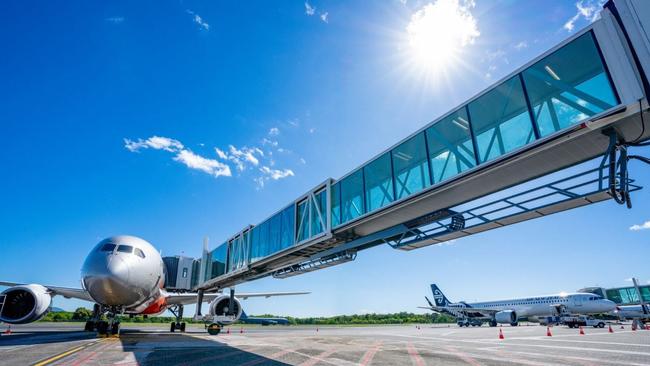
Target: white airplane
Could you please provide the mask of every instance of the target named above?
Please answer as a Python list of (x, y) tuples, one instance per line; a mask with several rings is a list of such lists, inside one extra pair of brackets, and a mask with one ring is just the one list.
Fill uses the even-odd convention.
[[(172, 322), (170, 330), (185, 331), (185, 325), (182, 321), (184, 305), (197, 303), (199, 294), (190, 292), (180, 293), (171, 293), (164, 290), (165, 268), (159, 252), (147, 241), (133, 236), (114, 236), (101, 241), (92, 250), (86, 258), (81, 271), (81, 289), (35, 284), (24, 284), (0, 281), (0, 286), (9, 286), (0, 296), (0, 321), (10, 324), (21, 324), (34, 322), (42, 318), (50, 309), (53, 297), (57, 295), (67, 298), (75, 298), (95, 303), (92, 319), (85, 324), (85, 330), (90, 331), (96, 330), (101, 334), (119, 334), (119, 315), (157, 315), (169, 309), (176, 317), (176, 322)], [(203, 317), (198, 309), (197, 316), (211, 323), (207, 330), (211, 334), (218, 334), (222, 326), (234, 323), (240, 318), (243, 310), (239, 300), (232, 292), (230, 296), (221, 292), (203, 293), (202, 301), (209, 302), (209, 313)], [(278, 292), (274, 293), (239, 293), (238, 298), (282, 296), (308, 294), (308, 292)], [(100, 320), (105, 313), (110, 322)]]
[(519, 319), (526, 318), (530, 321), (538, 321), (540, 317), (557, 315), (566, 313), (573, 314), (585, 314), (606, 313), (616, 309), (616, 304), (595, 294), (581, 293), (563, 293), (545, 296), (537, 296), (526, 298), (496, 301), (473, 303), (460, 302), (452, 304), (434, 283), (431, 287), (433, 294), (435, 305), (425, 296), (430, 307), (420, 307), (439, 313), (449, 314), (457, 318), (459, 326), (480, 326), (485, 320), (492, 326), (503, 324), (518, 325)]
[(617, 316), (623, 320), (638, 320), (642, 322), (650, 322), (650, 306), (643, 304), (638, 305), (619, 305), (616, 310), (612, 311), (611, 314)]

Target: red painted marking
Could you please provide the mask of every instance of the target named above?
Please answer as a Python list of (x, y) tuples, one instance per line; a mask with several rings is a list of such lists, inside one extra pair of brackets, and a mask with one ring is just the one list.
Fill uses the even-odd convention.
[(455, 356), (464, 361), (468, 364), (475, 366), (481, 366), (481, 363), (480, 363), (475, 359), (468, 355), (452, 347), (445, 347), (446, 349), (455, 355)]
[(260, 354), (259, 358), (250, 361), (239, 365), (240, 366), (251, 366), (266, 362), (270, 360), (275, 360), (285, 355), (286, 354), (293, 352), (292, 350), (283, 350), (278, 352), (277, 352), (268, 356), (261, 356)]
[(243, 350), (238, 350), (236, 351), (231, 352), (227, 353), (224, 353), (217, 355), (205, 357), (198, 359), (190, 361), (192, 362), (187, 363), (183, 363), (183, 365), (192, 365), (205, 364), (207, 360), (208, 361), (216, 360), (233, 356), (237, 354), (247, 352)]
[(312, 366), (321, 361), (325, 358), (336, 352), (335, 348), (330, 350), (326, 351), (325, 351), (320, 354), (316, 356), (309, 356), (310, 358), (306, 361), (300, 364), (300, 366)]
[(424, 360), (421, 357), (418, 352), (413, 345), (413, 344), (409, 343), (407, 346), (407, 350), (414, 365), (419, 366), (424, 366), (425, 364)]
[(366, 366), (370, 364), (375, 355), (379, 350), (380, 349), (383, 342), (377, 342), (374, 346), (365, 353), (360, 362), (359, 362), (361, 366)]

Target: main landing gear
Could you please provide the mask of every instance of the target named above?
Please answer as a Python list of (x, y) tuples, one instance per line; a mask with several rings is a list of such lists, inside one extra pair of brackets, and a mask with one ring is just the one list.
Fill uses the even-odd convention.
[(183, 312), (183, 305), (177, 305), (174, 307), (169, 309), (176, 318), (176, 322), (171, 322), (170, 327), (170, 332), (175, 332), (175, 330), (179, 330), (183, 334), (186, 330), (186, 323), (182, 322)]
[(100, 335), (118, 335), (120, 328), (120, 321), (116, 316), (116, 312), (112, 311), (108, 311), (108, 317), (109, 321), (105, 321), (101, 320), (101, 315), (105, 312), (99, 304), (95, 304), (93, 308), (93, 313), (91, 319), (85, 322), (84, 331), (92, 332), (96, 331)]

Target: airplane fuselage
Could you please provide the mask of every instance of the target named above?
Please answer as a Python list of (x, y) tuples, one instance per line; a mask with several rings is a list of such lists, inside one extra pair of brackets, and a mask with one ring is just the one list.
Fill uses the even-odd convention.
[(81, 272), (81, 279), (82, 285), (95, 302), (106, 307), (121, 307), (126, 313), (143, 314), (157, 314), (163, 312), (167, 308), (163, 289), (165, 277), (164, 264), (160, 255), (153, 246), (144, 240), (133, 236), (116, 236), (100, 241), (91, 251), (84, 262)]

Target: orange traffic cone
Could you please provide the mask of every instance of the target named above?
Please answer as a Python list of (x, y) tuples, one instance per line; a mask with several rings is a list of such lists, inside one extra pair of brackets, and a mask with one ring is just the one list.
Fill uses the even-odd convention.
[(497, 338), (501, 339), (505, 339), (504, 335), (503, 334), (501, 327), (499, 330), (499, 337)]
[(547, 326), (547, 331), (546, 335), (549, 337), (553, 336), (552, 335), (551, 331), (549, 326)]
[(230, 328), (228, 328), (226, 334), (230, 334)]
[(584, 330), (582, 326), (580, 326), (579, 329), (579, 335), (585, 335), (585, 334)]
[(319, 330), (318, 326), (316, 329), (316, 332), (320, 331)]
[(634, 322), (633, 320), (632, 325), (631, 327), (632, 331), (636, 331), (637, 329), (637, 324), (635, 320)]
[(614, 333), (613, 329), (610, 323), (608, 330), (609, 333)]
[(240, 327), (240, 334), (243, 334), (243, 327)]
[(620, 329), (624, 330), (625, 329), (623, 325), (622, 324)]
[(11, 327), (9, 324), (8, 327), (4, 333), (4, 334), (9, 335), (12, 333), (11, 328)]

